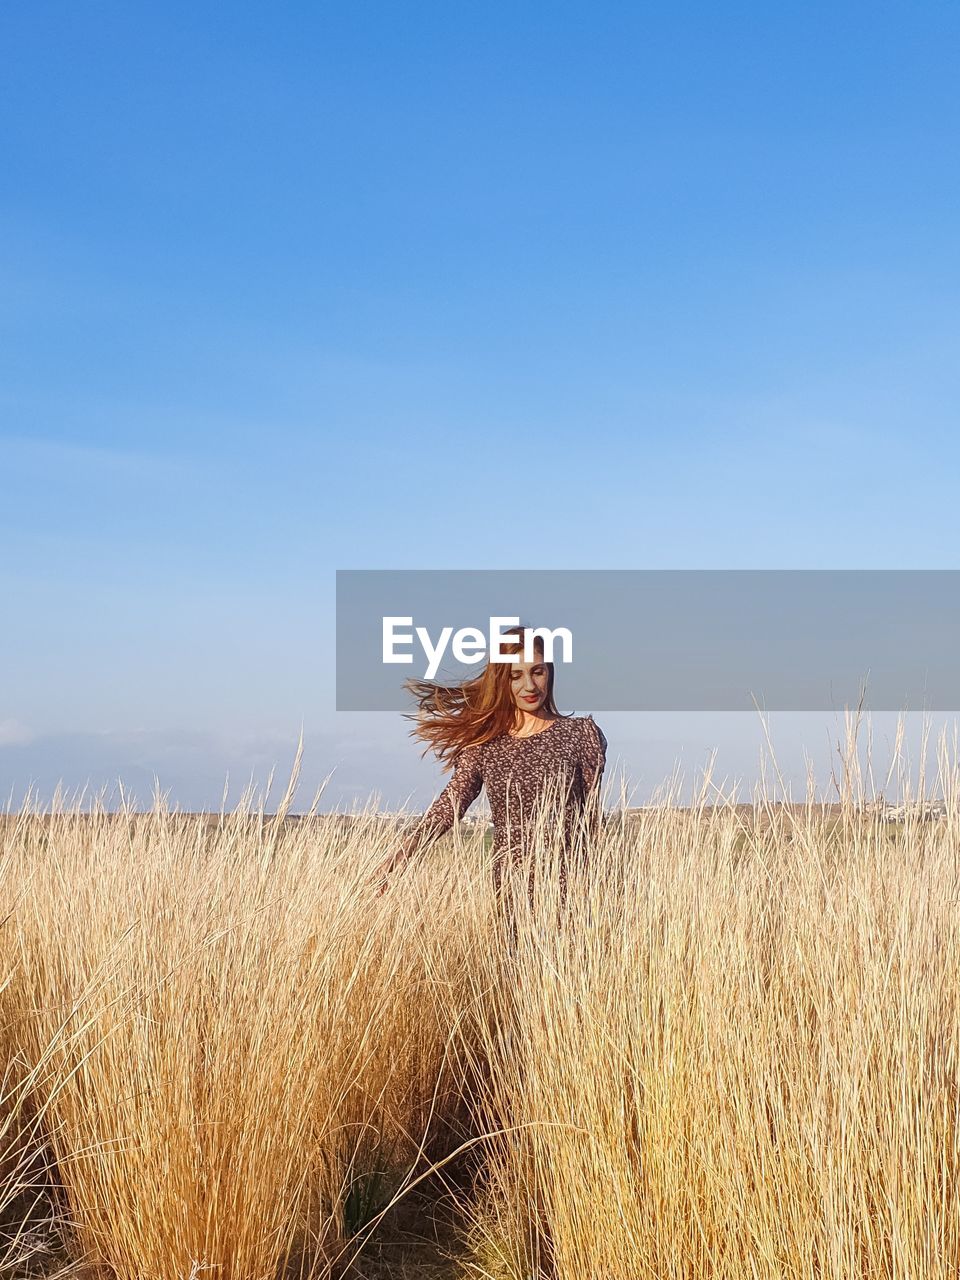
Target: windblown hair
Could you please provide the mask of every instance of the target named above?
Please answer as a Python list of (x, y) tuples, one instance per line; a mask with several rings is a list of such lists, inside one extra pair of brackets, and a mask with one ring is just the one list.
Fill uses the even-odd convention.
[[(456, 685), (443, 685), (427, 680), (411, 679), (404, 682), (404, 687), (412, 691), (419, 708), (415, 713), (404, 713), (406, 718), (418, 721), (410, 735), (427, 742), (421, 757), (432, 748), (439, 759), (451, 767), (466, 746), (482, 743), (516, 728), (522, 718), (511, 693), (512, 667), (510, 663), (488, 661), (481, 675)], [(501, 653), (521, 654), (527, 627), (515, 626), (504, 630), (503, 635), (515, 635), (517, 639), (500, 643)], [(553, 715), (560, 715), (554, 700), (554, 662), (549, 662), (547, 693), (542, 707)], [(544, 649), (541, 636), (534, 638), (534, 651), (542, 660)]]

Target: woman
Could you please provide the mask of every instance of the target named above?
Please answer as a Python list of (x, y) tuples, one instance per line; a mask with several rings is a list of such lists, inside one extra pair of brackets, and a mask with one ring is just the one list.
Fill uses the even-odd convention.
[(455, 774), (398, 850), (378, 868), (381, 893), (386, 886), (386, 875), (445, 833), (486, 787), (494, 823), (494, 879), (498, 891), (506, 865), (520, 861), (530, 846), (538, 815), (552, 812), (562, 821), (563, 855), (569, 856), (583, 836), (595, 836), (602, 821), (600, 789), (608, 742), (592, 717), (561, 716), (554, 701), (554, 663), (545, 661), (542, 639), (535, 637), (533, 662), (523, 660), (524, 627), (509, 628), (518, 639), (501, 643), (501, 652), (516, 655), (511, 663), (489, 662), (480, 677), (450, 687), (423, 681), (406, 681), (419, 703), (418, 726), (411, 732), (433, 748), (439, 759), (453, 762)]

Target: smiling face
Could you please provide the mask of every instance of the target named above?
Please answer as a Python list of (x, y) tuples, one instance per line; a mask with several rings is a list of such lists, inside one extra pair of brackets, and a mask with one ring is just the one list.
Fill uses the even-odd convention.
[(511, 690), (514, 702), (518, 709), (535, 714), (542, 708), (547, 698), (549, 685), (549, 668), (543, 660), (542, 646), (535, 650), (535, 662), (524, 662), (522, 651), (511, 663)]

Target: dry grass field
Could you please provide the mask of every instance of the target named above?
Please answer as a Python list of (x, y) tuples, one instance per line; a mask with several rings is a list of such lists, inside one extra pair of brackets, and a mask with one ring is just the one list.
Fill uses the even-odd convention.
[(562, 903), (545, 829), (534, 891), (494, 902), (482, 828), (454, 832), (376, 898), (369, 873), (393, 841), (394, 826), (374, 816), (272, 816), (247, 801), (225, 815), (21, 810), (0, 826), (0, 1273), (11, 1276), (117, 1277), (121, 1280), (267, 1280), (291, 1276), (603, 1280), (945, 1280), (960, 1275), (960, 794), (956, 750), (942, 741), (926, 789), (945, 798), (945, 816), (888, 822), (863, 806), (871, 782), (851, 746), (832, 803), (777, 804), (775, 784), (748, 806), (723, 799), (707, 778), (695, 806), (608, 811), (603, 835)]

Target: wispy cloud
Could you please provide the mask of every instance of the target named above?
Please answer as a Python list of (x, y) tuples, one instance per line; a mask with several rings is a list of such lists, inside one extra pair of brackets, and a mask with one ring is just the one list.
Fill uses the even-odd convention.
[(22, 745), (32, 741), (33, 735), (23, 724), (12, 718), (0, 719), (0, 747)]
[(178, 478), (197, 469), (196, 460), (179, 455), (158, 453), (44, 436), (29, 436), (21, 434), (2, 434), (0, 438), (0, 455), (6, 468), (10, 467), (45, 471), (62, 471), (91, 473), (119, 480)]
[[(157, 790), (184, 811), (219, 810), (226, 789), (228, 810), (236, 805), (246, 789), (267, 797), (267, 807), (280, 801), (296, 754), (296, 736), (246, 735), (241, 739), (207, 731), (144, 731), (51, 733), (31, 736), (13, 720), (0, 722), (0, 803), (17, 810), (28, 792), (42, 804), (48, 804), (59, 787), (69, 805), (71, 797), (102, 795), (107, 807), (116, 807), (124, 796), (139, 808), (149, 808)], [(383, 805), (400, 806), (413, 797), (414, 808), (428, 803), (437, 788), (434, 773), (405, 748), (362, 746), (327, 734), (305, 735), (303, 761), (294, 812), (309, 808), (319, 787), (329, 778), (320, 806), (321, 810), (362, 805), (375, 794)], [(266, 790), (272, 772), (274, 776), (270, 791)]]

